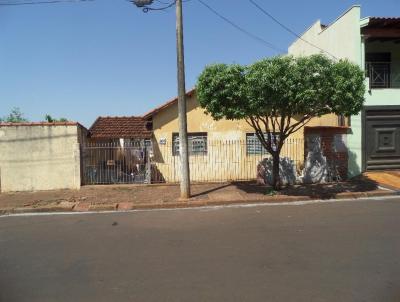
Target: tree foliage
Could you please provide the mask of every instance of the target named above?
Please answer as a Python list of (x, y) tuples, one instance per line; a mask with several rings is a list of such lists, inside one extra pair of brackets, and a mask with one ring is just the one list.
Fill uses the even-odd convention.
[(279, 155), (286, 138), (303, 127), (313, 118), (330, 113), (348, 116), (356, 114), (362, 109), (365, 94), (364, 75), (360, 67), (345, 60), (335, 62), (322, 55), (315, 55), (307, 57), (280, 56), (261, 60), (249, 66), (218, 64), (207, 66), (199, 77), (196, 89), (198, 99), (201, 106), (216, 120), (224, 118), (231, 120), (244, 119), (254, 129), (257, 136), (264, 147), (274, 158), (273, 185), (275, 189), (279, 189)]
[(67, 122), (69, 121), (65, 118), (61, 118), (57, 119), (52, 117), (51, 115), (47, 114), (45, 116), (45, 121), (50, 123), (59, 122)]
[(0, 122), (14, 123), (27, 122), (28, 122), (28, 119), (26, 119), (20, 109), (21, 108), (15, 107), (14, 107), (8, 115), (2, 118), (0, 118)]

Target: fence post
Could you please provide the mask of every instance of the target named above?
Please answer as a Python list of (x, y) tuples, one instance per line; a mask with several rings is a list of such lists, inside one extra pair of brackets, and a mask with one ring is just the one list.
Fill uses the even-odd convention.
[(150, 184), (151, 184), (151, 168), (150, 153), (149, 146), (147, 146), (145, 145), (146, 169), (145, 183)]

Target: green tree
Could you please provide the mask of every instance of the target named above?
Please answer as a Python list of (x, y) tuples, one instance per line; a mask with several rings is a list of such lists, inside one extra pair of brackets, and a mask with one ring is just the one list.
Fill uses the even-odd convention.
[(272, 185), (275, 190), (280, 190), (279, 164), (280, 153), (286, 139), (292, 134), (300, 129), (312, 119), (329, 113), (340, 114), (347, 116), (357, 114), (363, 107), (365, 89), (363, 72), (358, 66), (345, 60), (334, 62), (321, 54), (312, 56), (295, 58), (291, 56), (282, 56), (264, 59), (248, 66), (220, 64), (211, 65), (206, 67), (199, 77), (196, 87), (197, 96), (201, 106), (216, 120), (224, 118), (231, 120), (244, 119), (254, 130), (263, 147), (271, 154), (273, 160)]
[(61, 118), (57, 119), (52, 117), (51, 115), (47, 114), (45, 116), (45, 121), (50, 123), (57, 122), (66, 122), (69, 121), (65, 118)]
[(26, 119), (20, 109), (21, 108), (15, 107), (11, 110), (11, 111), (9, 115), (4, 117), (0, 119), (0, 122), (17, 123), (24, 122), (28, 122), (28, 119)]

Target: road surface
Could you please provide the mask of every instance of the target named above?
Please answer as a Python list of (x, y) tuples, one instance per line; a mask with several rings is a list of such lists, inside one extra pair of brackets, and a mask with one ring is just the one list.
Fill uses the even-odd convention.
[(130, 213), (38, 216), (28, 217), (0, 217), (0, 302), (108, 301), (270, 301), (400, 301), (400, 199), (366, 200), (304, 205), (268, 206), (134, 212)]

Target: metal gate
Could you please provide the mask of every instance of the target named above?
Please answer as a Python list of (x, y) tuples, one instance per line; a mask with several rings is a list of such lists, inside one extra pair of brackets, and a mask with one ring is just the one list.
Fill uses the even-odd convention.
[(149, 157), (150, 147), (141, 142), (137, 143), (126, 142), (122, 143), (117, 142), (107, 143), (100, 143), (99, 142), (82, 145), (81, 150), (82, 180), (84, 185), (105, 184), (133, 184), (150, 183), (150, 171), (151, 169)]
[(366, 170), (400, 169), (400, 106), (366, 106), (364, 112), (364, 166)]

